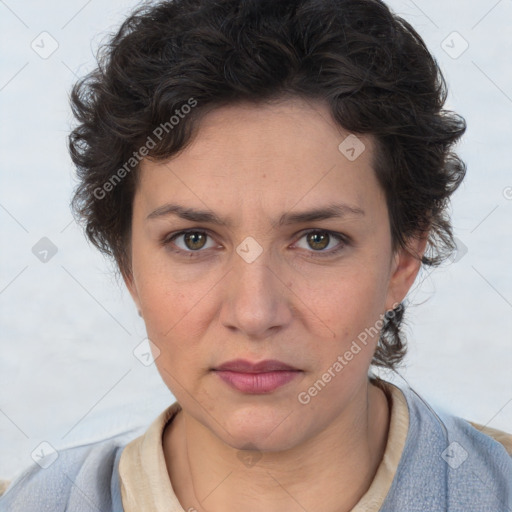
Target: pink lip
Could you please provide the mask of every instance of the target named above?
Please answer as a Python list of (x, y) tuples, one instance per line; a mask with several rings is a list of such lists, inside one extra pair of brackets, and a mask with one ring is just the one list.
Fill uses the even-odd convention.
[(221, 371), (216, 370), (215, 373), (229, 385), (237, 390), (245, 393), (256, 394), (269, 393), (289, 382), (302, 372), (298, 370), (290, 371), (285, 370), (269, 372), (249, 373), (245, 372)]
[(253, 363), (238, 358), (237, 360), (229, 361), (214, 369), (215, 373), (229, 385), (237, 390), (245, 393), (256, 394), (269, 393), (281, 386), (287, 383), (299, 375), (302, 371), (277, 360), (265, 360), (258, 363)]
[(252, 363), (249, 361), (241, 359), (235, 359), (237, 360), (228, 361), (213, 369), (221, 372), (222, 370), (244, 373), (257, 373), (281, 371), (287, 370), (290, 371), (298, 371), (298, 369), (278, 360), (264, 360), (257, 363)]

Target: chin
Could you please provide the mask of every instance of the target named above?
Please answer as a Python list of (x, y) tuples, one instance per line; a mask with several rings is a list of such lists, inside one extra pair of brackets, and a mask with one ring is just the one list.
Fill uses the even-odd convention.
[(221, 423), (224, 428), (214, 425), (215, 430), (225, 443), (239, 450), (251, 449), (262, 451), (275, 452), (290, 449), (298, 443), (300, 435), (295, 414), (289, 409), (278, 410), (270, 407), (257, 407), (236, 409), (231, 413), (226, 412)]

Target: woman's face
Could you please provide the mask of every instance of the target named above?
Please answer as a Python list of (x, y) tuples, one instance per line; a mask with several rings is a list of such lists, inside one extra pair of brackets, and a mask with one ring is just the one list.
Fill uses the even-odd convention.
[[(335, 125), (326, 106), (294, 99), (270, 106), (239, 105), (220, 108), (206, 115), (195, 140), (185, 151), (161, 164), (144, 160), (134, 201), (132, 227), (132, 279), (126, 282), (145, 321), (149, 338), (155, 345), (156, 364), (163, 379), (188, 416), (237, 449), (249, 443), (263, 450), (285, 449), (306, 441), (354, 406), (353, 400), (367, 384), (367, 373), (382, 324), (382, 315), (403, 299), (418, 270), (419, 262), (403, 251), (393, 254), (386, 201), (372, 168), (372, 139), (350, 136)], [(261, 376), (240, 376), (238, 389), (222, 378), (235, 375), (214, 370), (234, 358), (257, 362), (276, 359), (301, 371), (287, 374), (291, 379), (273, 389), (252, 387)], [(181, 212), (209, 212), (203, 219), (182, 218), (171, 205), (179, 206)], [(298, 219), (300, 213), (329, 209), (332, 214)]]

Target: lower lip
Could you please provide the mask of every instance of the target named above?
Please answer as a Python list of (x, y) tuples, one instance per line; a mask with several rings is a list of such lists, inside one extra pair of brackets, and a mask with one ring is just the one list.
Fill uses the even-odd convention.
[(239, 391), (246, 393), (256, 394), (269, 393), (291, 381), (301, 373), (300, 371), (277, 371), (257, 373), (245, 373), (230, 371), (222, 371), (216, 370), (215, 373), (228, 384)]

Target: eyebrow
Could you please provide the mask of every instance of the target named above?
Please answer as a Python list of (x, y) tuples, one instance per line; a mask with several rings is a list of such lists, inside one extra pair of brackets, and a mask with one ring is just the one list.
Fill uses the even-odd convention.
[[(296, 213), (288, 212), (282, 214), (277, 222), (273, 221), (272, 224), (275, 228), (287, 225), (303, 223), (334, 218), (341, 218), (350, 214), (364, 217), (365, 213), (361, 208), (342, 203), (334, 203), (326, 206)], [(174, 215), (183, 219), (194, 222), (214, 224), (227, 227), (232, 227), (233, 223), (230, 219), (223, 219), (218, 216), (211, 210), (199, 210), (172, 203), (167, 203), (151, 212), (145, 219), (148, 220)]]

